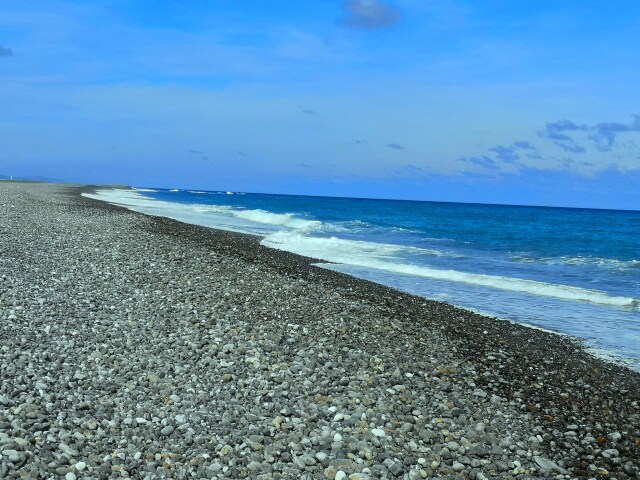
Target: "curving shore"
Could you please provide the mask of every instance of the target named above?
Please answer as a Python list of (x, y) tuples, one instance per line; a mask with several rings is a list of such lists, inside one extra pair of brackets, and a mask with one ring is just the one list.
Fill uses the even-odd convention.
[(432, 478), (640, 478), (640, 373), (590, 356), (576, 340), (471, 313), (311, 265), (315, 260), (262, 247), (257, 237), (199, 227), (145, 215), (79, 196), (91, 187), (0, 181), (0, 478), (259, 478), (359, 479)]

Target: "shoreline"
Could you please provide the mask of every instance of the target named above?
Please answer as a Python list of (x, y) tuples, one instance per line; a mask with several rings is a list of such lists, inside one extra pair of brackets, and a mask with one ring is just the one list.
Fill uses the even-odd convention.
[[(336, 274), (371, 284), (426, 301), (440, 303), (465, 312), (496, 321), (502, 321), (551, 334), (565, 337), (577, 344), (588, 354), (602, 361), (640, 373), (640, 364), (607, 349), (591, 343), (587, 340), (564, 332), (551, 330), (546, 328), (504, 317), (497, 317), (490, 314), (467, 307), (455, 305), (443, 300), (432, 299), (398, 289), (360, 277), (329, 268), (323, 268), (322, 264), (332, 264), (333, 262), (326, 260), (313, 258), (290, 252), (284, 252), (289, 255), (298, 256), (310, 261), (305, 268), (317, 266), (326, 272), (328, 270)], [(231, 230), (221, 229), (184, 221), (172, 219), (180, 224), (190, 225), (211, 230), (244, 236), (253, 237), (258, 243), (266, 237), (263, 235)], [(103, 185), (80, 189), (80, 194), (95, 194), (97, 190), (108, 188), (119, 189), (130, 189), (136, 191), (145, 191), (142, 187)], [(157, 218), (168, 218), (161, 215), (154, 215), (150, 213), (139, 212), (124, 205), (111, 203), (107, 200), (92, 199), (99, 201), (140, 214)], [(282, 252), (281, 250), (260, 245), (261, 248), (266, 248), (270, 251)]]
[[(358, 456), (361, 452), (347, 452), (364, 462), (360, 463), (327, 444), (327, 466), (323, 456), (300, 462), (280, 456), (285, 469), (298, 470), (311, 478), (328, 478), (326, 470), (379, 478), (422, 478), (422, 470), (430, 477), (460, 474), (473, 478), (520, 476), (575, 478), (635, 478), (640, 470), (640, 375), (629, 368), (601, 360), (589, 354), (579, 340), (482, 315), (313, 265), (317, 260), (261, 246), (256, 236), (196, 226), (161, 217), (153, 217), (79, 195), (93, 186), (46, 185), (33, 187), (23, 184), (14, 189), (27, 213), (30, 199), (53, 213), (68, 211), (70, 225), (81, 220), (124, 230), (127, 239), (142, 238), (154, 254), (190, 283), (202, 286), (224, 280), (233, 299), (223, 310), (241, 309), (251, 320), (241, 320), (240, 325), (261, 330), (299, 325), (264, 352), (280, 355), (294, 355), (322, 344), (337, 358), (347, 355), (376, 355), (401, 375), (381, 374), (373, 385), (402, 385), (422, 379), (413, 396), (414, 411), (437, 411), (431, 431), (441, 432), (439, 419), (452, 430), (462, 415), (472, 418), (474, 409), (482, 410), (489, 429), (497, 417), (494, 406), (508, 416), (502, 435), (518, 437), (512, 449), (498, 438), (494, 453), (473, 456), (483, 442), (468, 439), (472, 447), (465, 447), (459, 437), (438, 444), (414, 425), (425, 421), (407, 411), (398, 425), (385, 423), (386, 434), (376, 437), (378, 425), (372, 425), (374, 450), (387, 452), (383, 438), (407, 438), (394, 446), (405, 452), (399, 457), (387, 456), (387, 464)], [(275, 285), (264, 285), (277, 293), (279, 283), (284, 283), (281, 299), (266, 300), (262, 295), (252, 296), (255, 306), (244, 304), (234, 292), (242, 281), (251, 282), (258, 278), (278, 280)], [(251, 472), (248, 464), (227, 464), (227, 471), (211, 469), (211, 478)], [(335, 310), (325, 325), (298, 312), (301, 300), (316, 315)], [(240, 270), (235, 277), (203, 278), (209, 268), (222, 264), (230, 272)], [(442, 397), (448, 408), (422, 405), (428, 400), (420, 400), (421, 388), (430, 391), (430, 398)], [(147, 262), (141, 243), (138, 254), (125, 244), (119, 246), (134, 262)], [(340, 438), (349, 436), (352, 429), (344, 430), (343, 419), (323, 420), (333, 430), (340, 423)], [(335, 378), (321, 388), (341, 390), (341, 378)], [(315, 341), (299, 338), (299, 329), (313, 331)], [(331, 367), (315, 367), (315, 375), (330, 375)], [(115, 241), (119, 237), (109, 232), (96, 231), (96, 239), (104, 235)], [(283, 317), (281, 326), (268, 312), (275, 311)], [(288, 478), (284, 469), (277, 474), (267, 478)], [(302, 297), (286, 293), (298, 289), (306, 294)], [(46, 205), (45, 198), (50, 198), (62, 206)], [(340, 311), (359, 312), (357, 316), (340, 315)], [(299, 453), (307, 455), (308, 445), (304, 442)], [(236, 383), (235, 373), (228, 373), (230, 383)], [(11, 226), (20, 226), (20, 218), (13, 218)], [(391, 409), (383, 423), (396, 416)], [(261, 311), (263, 301), (275, 302)], [(192, 250), (198, 261), (184, 255)], [(306, 347), (289, 350), (297, 342)], [(5, 427), (0, 418), (0, 440)], [(408, 446), (416, 443), (415, 456)], [(80, 477), (83, 470), (69, 470)], [(452, 385), (460, 401), (452, 397)], [(505, 460), (497, 460), (499, 448)], [(104, 248), (110, 248), (107, 240), (101, 241)], [(179, 260), (171, 260), (172, 249)], [(290, 395), (304, 395), (300, 389)], [(345, 404), (339, 404), (336, 418)], [(289, 411), (281, 417), (296, 416)], [(7, 275), (6, 264), (0, 274)], [(293, 386), (298, 380), (286, 380)]]

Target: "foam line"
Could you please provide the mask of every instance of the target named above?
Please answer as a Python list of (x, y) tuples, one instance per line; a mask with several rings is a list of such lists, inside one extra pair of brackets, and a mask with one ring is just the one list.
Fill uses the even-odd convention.
[(259, 210), (232, 210), (230, 213), (239, 218), (259, 223), (284, 226), (296, 229), (307, 229), (321, 226), (321, 222), (314, 220), (309, 220), (300, 218), (288, 213), (284, 214), (279, 214), (257, 209)]
[(300, 235), (279, 232), (268, 236), (261, 241), (263, 245), (331, 262), (381, 270), (425, 278), (456, 282), (488, 287), (507, 291), (520, 292), (566, 300), (581, 301), (595, 304), (629, 308), (640, 308), (640, 300), (628, 297), (611, 296), (604, 292), (576, 287), (501, 276), (472, 273), (454, 270), (444, 270), (402, 263), (393, 258), (401, 247), (369, 242), (358, 242), (329, 238), (307, 237)]

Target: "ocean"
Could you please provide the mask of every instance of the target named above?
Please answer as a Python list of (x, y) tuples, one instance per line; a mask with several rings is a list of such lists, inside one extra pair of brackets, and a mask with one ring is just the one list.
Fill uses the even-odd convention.
[(140, 188), (131, 190), (101, 190), (90, 196), (148, 214), (169, 217), (185, 222), (216, 228), (260, 235), (263, 245), (328, 261), (323, 267), (383, 284), (430, 299), (442, 301), (480, 313), (583, 339), (594, 353), (625, 363), (640, 371), (640, 212), (584, 209), (299, 196), (189, 190)]

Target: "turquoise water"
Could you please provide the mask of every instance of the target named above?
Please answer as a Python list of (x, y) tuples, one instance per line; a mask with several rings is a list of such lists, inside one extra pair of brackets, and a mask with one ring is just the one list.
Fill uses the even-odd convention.
[(264, 245), (333, 262), (330, 268), (486, 314), (583, 338), (592, 346), (623, 358), (637, 369), (640, 364), (640, 212), (580, 209), (382, 200), (147, 189), (105, 193), (102, 198), (137, 210), (213, 227), (262, 235)]

